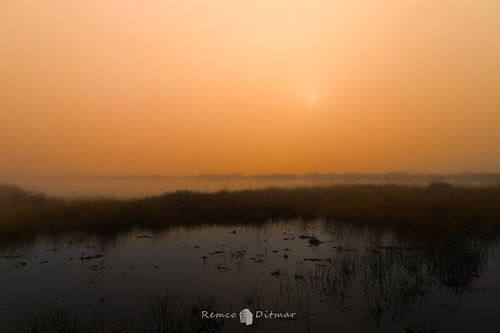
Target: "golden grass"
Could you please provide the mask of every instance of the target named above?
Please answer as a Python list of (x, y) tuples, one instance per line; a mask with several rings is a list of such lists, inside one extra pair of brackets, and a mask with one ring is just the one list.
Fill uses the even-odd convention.
[(180, 191), (152, 197), (136, 199), (87, 198), (76, 200), (68, 200), (29, 193), (14, 187), (0, 186), (0, 234), (46, 233), (76, 231), (115, 232), (137, 227), (142, 228), (158, 228), (172, 226), (186, 226), (202, 224), (232, 224), (263, 223), (270, 220), (282, 220), (300, 218), (306, 219), (321, 218), (351, 223), (393, 227), (405, 231), (459, 232), (500, 230), (500, 186), (456, 186), (443, 183), (433, 183), (428, 186), (387, 185), (340, 185), (325, 187), (305, 187), (290, 189), (273, 188), (237, 191), (222, 191), (211, 193)]

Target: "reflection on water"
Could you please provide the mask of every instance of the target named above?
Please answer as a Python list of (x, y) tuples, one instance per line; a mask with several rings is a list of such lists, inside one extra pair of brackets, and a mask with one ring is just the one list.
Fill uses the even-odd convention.
[[(128, 331), (182, 331), (179, 323), (189, 320), (191, 330), (232, 332), (239, 331), (330, 332), (468, 332), (477, 330), (495, 332), (500, 325), (500, 275), (497, 256), (498, 244), (492, 239), (453, 237), (404, 239), (386, 231), (362, 229), (332, 223), (291, 221), (284, 223), (271, 223), (258, 227), (254, 226), (182, 228), (155, 233), (136, 231), (111, 239), (74, 235), (59, 240), (39, 239), (27, 245), (3, 248), (0, 263), (2, 332), (33, 322), (43, 308), (66, 318), (81, 318), (98, 315), (100, 325), (108, 325)], [(251, 327), (242, 326), (238, 319), (201, 320), (201, 310), (238, 313), (242, 309), (297, 313), (296, 320), (256, 319)], [(68, 312), (60, 313), (50, 307)]]

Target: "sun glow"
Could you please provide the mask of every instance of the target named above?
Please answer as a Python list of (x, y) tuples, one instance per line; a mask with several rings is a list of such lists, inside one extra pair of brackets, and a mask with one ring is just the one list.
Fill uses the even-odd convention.
[(321, 0), (188, 1), (88, 0), (83, 2), (56, 0), (0, 0), (0, 177), (31, 174), (153, 174), (319, 172), (381, 172), (394, 170), (448, 172), (500, 170), (500, 93), (500, 28), (497, 8), (492, 0), (433, 0), (432, 7), (425, 1), (343, 1)]
[(307, 99), (309, 103), (309, 104), (313, 105), (317, 103), (318, 101), (318, 95), (315, 93), (310, 93), (309, 95), (308, 93)]

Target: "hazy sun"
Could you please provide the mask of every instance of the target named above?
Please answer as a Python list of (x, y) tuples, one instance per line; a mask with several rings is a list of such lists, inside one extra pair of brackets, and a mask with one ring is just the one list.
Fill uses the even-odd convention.
[(318, 97), (316, 93), (311, 93), (307, 95), (307, 99), (310, 104), (316, 104), (318, 100)]

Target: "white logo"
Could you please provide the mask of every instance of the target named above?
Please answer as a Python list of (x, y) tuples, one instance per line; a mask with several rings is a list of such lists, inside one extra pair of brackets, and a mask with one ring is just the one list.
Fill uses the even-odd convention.
[(244, 308), (246, 309), (241, 310), (239, 314), (240, 318), (240, 323), (245, 325), (248, 326), (253, 324), (253, 314), (248, 308)]

